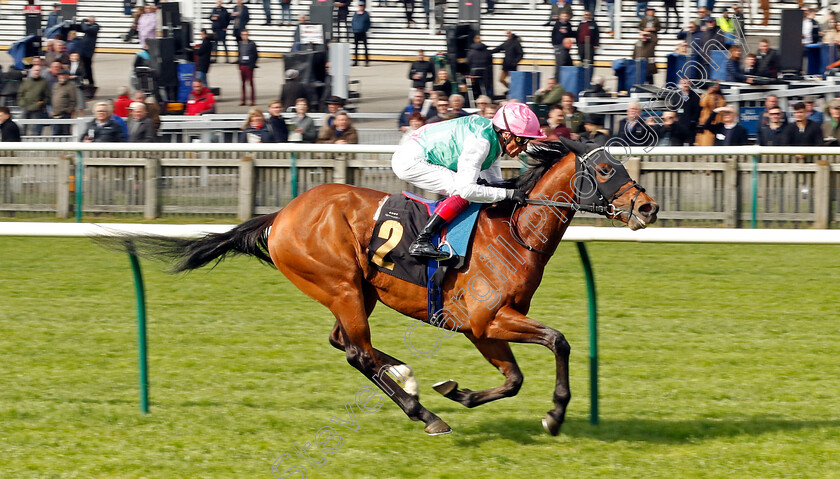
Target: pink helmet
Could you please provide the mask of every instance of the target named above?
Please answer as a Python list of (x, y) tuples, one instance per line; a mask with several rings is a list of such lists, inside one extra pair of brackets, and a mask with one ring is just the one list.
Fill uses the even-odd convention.
[(526, 105), (522, 103), (509, 103), (498, 109), (492, 120), (493, 125), (502, 131), (507, 131), (518, 137), (536, 139), (546, 139), (547, 137), (540, 127), (539, 120), (535, 113)]

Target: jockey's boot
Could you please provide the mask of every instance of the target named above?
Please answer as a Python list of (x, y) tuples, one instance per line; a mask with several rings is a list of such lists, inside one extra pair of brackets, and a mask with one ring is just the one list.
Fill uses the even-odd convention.
[(434, 214), (429, 220), (423, 229), (418, 235), (409, 247), (409, 254), (416, 257), (423, 257), (437, 259), (444, 259), (450, 256), (439, 250), (432, 242), (432, 237), (441, 230), (441, 228), (448, 222), (439, 214)]

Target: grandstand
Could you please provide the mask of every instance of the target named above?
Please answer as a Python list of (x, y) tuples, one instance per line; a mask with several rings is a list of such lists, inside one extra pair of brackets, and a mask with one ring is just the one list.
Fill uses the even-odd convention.
[[(506, 29), (512, 29), (521, 37), (525, 51), (524, 64), (553, 64), (554, 58), (550, 38), (551, 26), (544, 26), (549, 16), (550, 5), (528, 0), (496, 1), (495, 14), (482, 16), (481, 36), (484, 42), (490, 47), (504, 42)], [(368, 10), (371, 14), (373, 27), (369, 35), (369, 44), (374, 60), (403, 61), (414, 56), (418, 48), (431, 52), (445, 50), (445, 37), (422, 27), (422, 3), (416, 2), (414, 18), (418, 21), (418, 28), (407, 29), (402, 2), (388, 1), (389, 6), (374, 0), (368, 0)], [(97, 45), (100, 51), (121, 52), (134, 52), (138, 43), (124, 43), (120, 37), (128, 30), (132, 18), (124, 15), (122, 0), (99, 0), (95, 2), (82, 0), (77, 7), (80, 16), (95, 15), (102, 28)], [(621, 28), (623, 36), (612, 38), (602, 36), (600, 49), (596, 58), (598, 66), (608, 66), (614, 59), (630, 58), (637, 35), (636, 1), (620, 2), (622, 15)], [(250, 2), (251, 20), (248, 28), (263, 54), (278, 56), (290, 50), (295, 26), (263, 26), (265, 19), (261, 2)], [(766, 36), (773, 41), (778, 35), (781, 9), (796, 8), (796, 3), (771, 2), (770, 23), (761, 27), (761, 15), (756, 2), (742, 2), (748, 25), (746, 31), (749, 36)], [(4, 28), (0, 30), (0, 48), (6, 49), (24, 35), (24, 18), (22, 13), (26, 0), (10, 0), (0, 8)], [(664, 62), (667, 54), (673, 51), (678, 42), (675, 33), (661, 33), (657, 50), (657, 62)], [(205, 0), (195, 3), (193, 10), (199, 11), (202, 18), (194, 23), (195, 39), (200, 28), (209, 26), (208, 17), (216, 2)], [(678, 2), (682, 23), (695, 16), (696, 2)], [(294, 19), (308, 11), (311, 1), (294, 1), (291, 8)], [(446, 11), (446, 23), (457, 23), (457, 3), (450, 1)], [(604, 9), (600, 7), (595, 18), (603, 32), (609, 23)], [(574, 24), (581, 17), (583, 6), (577, 2), (571, 5), (575, 13)], [(279, 2), (272, 2), (272, 16), (276, 23), (280, 17)], [(196, 18), (184, 9), (190, 9), (189, 4), (182, 2), (182, 16)], [(660, 1), (648, 2), (660, 12), (664, 9)], [(52, 2), (41, 2), (46, 16)], [(718, 2), (718, 8), (731, 5), (736, 2)], [(225, 3), (229, 10), (234, 5)]]

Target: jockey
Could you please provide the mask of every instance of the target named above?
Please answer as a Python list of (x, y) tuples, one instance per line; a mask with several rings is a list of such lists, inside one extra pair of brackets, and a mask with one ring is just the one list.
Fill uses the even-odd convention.
[(530, 108), (520, 103), (510, 103), (500, 108), (492, 120), (476, 115), (472, 115), (424, 126), (413, 133), (410, 140), (399, 147), (392, 157), (392, 168), (399, 178), (417, 187), (449, 196), (440, 202), (426, 225), (409, 247), (411, 256), (441, 259), (448, 257), (431, 242), (432, 236), (466, 209), (470, 202), (492, 203), (508, 199), (524, 204), (526, 196), (525, 191), (486, 186), (502, 180), (499, 162), (503, 152), (514, 158), (523, 152), (531, 139), (545, 139), (546, 135), (541, 130), (538, 118)]

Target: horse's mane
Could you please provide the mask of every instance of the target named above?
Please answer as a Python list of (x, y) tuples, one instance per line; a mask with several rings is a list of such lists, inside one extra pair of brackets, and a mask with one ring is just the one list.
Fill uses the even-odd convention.
[(571, 152), (569, 148), (559, 141), (552, 141), (548, 142), (535, 142), (531, 143), (526, 151), (528, 158), (525, 163), (527, 169), (521, 174), (498, 183), (494, 183), (493, 186), (512, 189), (521, 189), (525, 191), (530, 191), (548, 170), (552, 166)]

